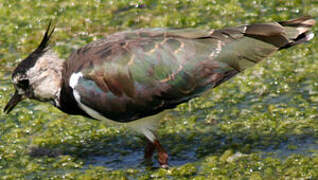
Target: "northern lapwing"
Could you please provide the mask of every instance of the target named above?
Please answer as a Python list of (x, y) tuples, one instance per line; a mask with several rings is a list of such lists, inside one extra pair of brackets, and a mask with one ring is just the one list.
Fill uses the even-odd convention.
[(168, 167), (168, 155), (160, 144), (156, 134), (156, 128), (163, 111), (174, 108), (179, 104), (198, 96), (208, 89), (214, 88), (229, 79), (279, 50), (288, 48), (297, 44), (308, 41), (315, 36), (310, 30), (316, 21), (310, 17), (301, 17), (301, 18), (280, 22), (262, 23), (222, 29), (205, 31), (186, 29), (177, 30), (160, 28), (135, 30), (116, 33), (90, 43), (85, 46), (74, 51), (66, 61), (62, 60), (48, 47), (48, 43), (54, 31), (54, 27), (50, 23), (40, 44), (34, 51), (17, 66), (12, 75), (12, 79), (15, 89), (15, 93), (3, 110), (8, 113), (21, 101), (26, 98), (34, 99), (44, 102), (49, 102), (65, 113), (69, 114), (80, 115), (104, 122), (113, 122), (119, 124), (125, 124), (136, 131), (145, 135), (148, 140), (144, 156), (147, 160), (151, 158), (156, 149), (158, 153), (158, 160), (161, 167)]

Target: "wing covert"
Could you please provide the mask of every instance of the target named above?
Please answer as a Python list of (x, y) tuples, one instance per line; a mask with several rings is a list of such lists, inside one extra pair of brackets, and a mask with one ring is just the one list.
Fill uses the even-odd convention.
[[(75, 73), (80, 72), (84, 75), (79, 79), (78, 84), (74, 87), (79, 94), (81, 103), (92, 108), (107, 118), (121, 122), (127, 122), (147, 116), (152, 115), (169, 108), (173, 108), (177, 105), (199, 95), (208, 88), (215, 87), (236, 74), (253, 65), (277, 50), (278, 47), (261, 39), (249, 36), (264, 36), (253, 32), (262, 27), (248, 26), (235, 27), (214, 31), (176, 30), (156, 29), (117, 33), (106, 38), (90, 44), (80, 49), (71, 56), (67, 64), (68, 68), (74, 68), (68, 71)], [(268, 31), (276, 36), (275, 32)]]

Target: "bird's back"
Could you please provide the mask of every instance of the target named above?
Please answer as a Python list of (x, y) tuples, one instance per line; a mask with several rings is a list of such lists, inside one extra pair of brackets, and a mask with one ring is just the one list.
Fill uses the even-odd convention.
[[(63, 91), (73, 97), (64, 97), (64, 100), (76, 101), (81, 109), (87, 113), (84, 106), (107, 118), (121, 122), (127, 122), (151, 115), (173, 107), (198, 95), (207, 89), (215, 87), (236, 74), (251, 66), (280, 49), (286, 48), (310, 39), (309, 29), (315, 22), (308, 17), (277, 23), (270, 23), (249, 25), (212, 31), (155, 29), (144, 29), (113, 34), (104, 39), (93, 42), (74, 52), (65, 64), (64, 75), (65, 79)], [(75, 97), (73, 92), (77, 93)]]

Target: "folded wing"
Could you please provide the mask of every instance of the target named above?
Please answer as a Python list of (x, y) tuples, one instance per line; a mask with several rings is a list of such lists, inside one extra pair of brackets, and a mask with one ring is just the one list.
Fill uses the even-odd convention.
[(122, 32), (109, 36), (105, 39), (93, 42), (73, 53), (66, 65), (69, 79), (76, 73), (81, 73), (76, 82), (72, 87), (79, 97), (77, 101), (96, 111), (101, 115), (118, 122), (127, 122), (158, 113), (166, 109), (173, 108), (177, 105), (199, 95), (207, 89), (215, 87), (238, 73), (255, 64), (276, 51), (309, 40), (309, 30), (315, 21), (308, 17), (298, 19), (277, 23), (269, 23), (249, 25), (233, 28), (211, 31), (152, 29), (145, 29), (129, 32)]

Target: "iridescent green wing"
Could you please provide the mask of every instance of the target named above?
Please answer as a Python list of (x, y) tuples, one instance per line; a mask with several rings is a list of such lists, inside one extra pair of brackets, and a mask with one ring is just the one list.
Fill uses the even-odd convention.
[(70, 58), (70, 62), (78, 61), (80, 65), (72, 72), (79, 72), (83, 74), (75, 88), (79, 94), (81, 103), (95, 110), (102, 115), (116, 121), (126, 122), (158, 113), (168, 108), (172, 108), (179, 104), (197, 96), (205, 90), (216, 86), (238, 73), (260, 61), (277, 50), (288, 46), (300, 40), (299, 36), (307, 31), (300, 32), (295, 26), (292, 30), (300, 34), (296, 37), (290, 37), (290, 30), (286, 31), (284, 27), (277, 23), (269, 23), (265, 24), (258, 24), (207, 32), (192, 30), (168, 30), (162, 29), (142, 30), (120, 33), (110, 36), (104, 40), (98, 41), (81, 49)]

